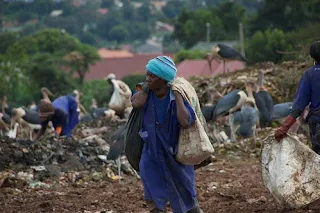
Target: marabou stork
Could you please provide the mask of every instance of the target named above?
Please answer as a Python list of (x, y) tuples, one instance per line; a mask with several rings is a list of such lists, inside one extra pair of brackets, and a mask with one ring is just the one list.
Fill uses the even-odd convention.
[(256, 132), (255, 134), (256, 129), (256, 125), (258, 121), (259, 117), (258, 115), (258, 111), (255, 105), (254, 99), (250, 98), (247, 98), (246, 102), (241, 106), (241, 110), (234, 113), (232, 116), (233, 123), (232, 124), (232, 129), (231, 133), (239, 132), (238, 133), (239, 135), (245, 138), (247, 138), (253, 136), (255, 142), (256, 140)]
[(81, 112), (85, 114), (87, 114), (87, 112), (85, 108), (83, 106), (80, 101), (80, 96), (81, 94), (79, 90), (75, 89), (76, 90), (73, 90), (72, 96), (76, 99), (78, 107), (77, 110), (79, 112), (79, 116)]
[(11, 119), (9, 115), (5, 113), (0, 113), (0, 132), (2, 136), (3, 134), (3, 130), (5, 131), (9, 131), (9, 130), (11, 123)]
[(17, 130), (19, 125), (18, 123), (15, 123), (13, 130), (9, 130), (6, 134), (6, 136), (8, 136), (10, 138), (16, 138), (17, 134)]
[(12, 123), (16, 122), (17, 123), (19, 124), (22, 129), (28, 129), (29, 131), (29, 135), (31, 141), (32, 139), (32, 134), (34, 131), (35, 130), (40, 130), (41, 128), (38, 112), (29, 109), (25, 107), (20, 107), (18, 108), (14, 108), (12, 111)]
[(112, 141), (109, 152), (107, 156), (107, 160), (113, 160), (117, 162), (118, 170), (118, 175), (120, 178), (121, 174), (121, 158), (120, 160), (121, 154), (123, 154), (125, 150), (125, 143), (126, 129), (127, 131), (126, 125), (121, 125), (117, 131), (115, 132), (114, 133), (111, 138)]
[(247, 98), (247, 96), (245, 92), (241, 90), (234, 90), (229, 93), (221, 98), (217, 103), (214, 108), (213, 115), (213, 120), (215, 120), (220, 116), (224, 116), (226, 115), (234, 112), (241, 108), (241, 107), (245, 102)]
[(54, 96), (48, 88), (44, 87), (41, 88), (41, 94), (42, 92), (43, 99), (47, 100), (51, 102), (51, 100), (49, 96), (54, 97)]
[(243, 56), (238, 52), (234, 49), (226, 45), (222, 44), (217, 44), (217, 45), (213, 47), (211, 52), (209, 56), (208, 57), (209, 66), (211, 71), (211, 62), (215, 57), (219, 59), (223, 60), (224, 68), (224, 74), (228, 70), (226, 62), (227, 63), (228, 61), (237, 60), (242, 61), (246, 61), (245, 57)]
[(259, 111), (259, 120), (260, 126), (264, 127), (265, 126), (271, 126), (272, 121), (273, 109), (273, 104), (274, 106), (273, 100), (271, 96), (263, 85), (263, 82), (264, 74), (262, 70), (259, 70), (258, 85), (258, 92), (254, 92), (253, 94), (256, 104), (257, 107)]
[(1, 102), (1, 110), (3, 114), (7, 114), (10, 118), (12, 115), (12, 109), (13, 109), (8, 103), (7, 97), (5, 96), (3, 96)]
[(112, 135), (111, 140), (112, 141), (111, 143), (109, 152), (107, 156), (107, 160), (115, 160), (119, 158), (122, 153), (124, 153), (125, 147), (125, 141), (126, 129), (126, 125), (121, 125), (116, 132)]
[[(240, 109), (247, 99), (247, 95), (244, 91), (240, 90), (234, 90), (229, 93), (221, 98), (217, 103), (214, 108), (212, 115), (212, 121), (216, 121), (221, 117), (232, 114), (234, 112)], [(233, 137), (235, 135), (232, 128), (233, 127), (233, 123), (232, 116), (229, 116), (229, 126), (231, 129), (231, 135), (233, 138), (230, 139), (235, 142), (235, 137)]]
[(287, 103), (282, 103), (274, 105), (273, 107), (273, 111), (272, 120), (275, 121), (279, 120), (288, 116), (293, 105), (293, 102), (285, 102)]

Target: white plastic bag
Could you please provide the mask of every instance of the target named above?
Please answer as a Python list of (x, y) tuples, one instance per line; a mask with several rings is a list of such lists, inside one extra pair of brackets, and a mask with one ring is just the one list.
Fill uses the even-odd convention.
[(286, 137), (279, 143), (275, 141), (273, 133), (264, 142), (261, 158), (262, 164), (262, 177), (264, 184), (279, 203), (289, 208), (299, 208), (308, 204), (320, 198), (320, 156), (318, 155), (307, 146), (294, 137), (290, 136)]
[(112, 81), (114, 88), (114, 90), (109, 103), (109, 108), (119, 113), (122, 113), (125, 109), (125, 103), (121, 94), (119, 85), (118, 85), (117, 81), (113, 79)]

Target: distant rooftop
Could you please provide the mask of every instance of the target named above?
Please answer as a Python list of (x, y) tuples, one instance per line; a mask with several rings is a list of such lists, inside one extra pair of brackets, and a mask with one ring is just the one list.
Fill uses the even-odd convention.
[(109, 50), (104, 48), (100, 48), (98, 51), (98, 53), (102, 59), (120, 58), (129, 58), (133, 57), (133, 54), (126, 50)]

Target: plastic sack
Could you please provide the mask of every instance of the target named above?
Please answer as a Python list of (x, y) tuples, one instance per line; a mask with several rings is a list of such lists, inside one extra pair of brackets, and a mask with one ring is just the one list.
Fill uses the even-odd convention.
[(201, 110), (199, 101), (196, 93), (192, 85), (185, 79), (180, 76), (173, 81), (172, 86), (172, 90), (178, 91), (182, 96), (191, 106), (195, 112), (196, 116), (196, 120), (190, 127), (185, 129), (183, 128), (180, 129), (179, 139), (176, 158), (181, 164), (197, 165), (204, 161), (214, 153), (214, 149), (205, 130), (206, 122)]
[(114, 86), (114, 90), (109, 103), (109, 108), (115, 111), (120, 114), (125, 111), (125, 104), (123, 98), (121, 94), (120, 88), (116, 80), (113, 79), (112, 82)]
[(290, 136), (286, 137), (279, 144), (274, 138), (274, 134), (271, 134), (264, 142), (261, 158), (262, 166), (262, 178), (265, 186), (279, 203), (288, 208), (299, 208), (308, 204), (320, 198), (320, 156), (318, 155), (307, 146), (294, 137)]
[(126, 125), (125, 149), (125, 154), (129, 162), (133, 168), (137, 171), (139, 171), (139, 164), (141, 157), (143, 147), (143, 143), (142, 139), (139, 134), (139, 132), (142, 127), (142, 123), (143, 109), (139, 109), (133, 108), (129, 116), (128, 121)]

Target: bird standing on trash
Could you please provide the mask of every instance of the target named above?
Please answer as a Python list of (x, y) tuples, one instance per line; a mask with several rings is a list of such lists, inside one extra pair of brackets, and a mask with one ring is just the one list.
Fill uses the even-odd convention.
[(198, 213), (202, 212), (196, 199), (194, 165), (184, 165), (176, 161), (175, 156), (178, 140), (180, 128), (187, 128), (195, 122), (195, 112), (185, 99), (178, 92), (172, 91), (169, 85), (175, 79), (177, 70), (175, 65), (171, 58), (166, 56), (159, 56), (149, 61), (146, 67), (146, 82), (140, 91), (136, 92), (132, 97), (132, 104), (134, 108), (143, 108), (143, 123), (142, 128), (139, 133), (144, 142), (139, 168), (144, 188), (144, 196), (150, 212), (155, 213), (165, 212), (166, 205), (169, 200), (173, 212), (181, 212)]
[(296, 120), (302, 113), (309, 104), (310, 110), (306, 119), (309, 125), (312, 144), (312, 148), (316, 153), (320, 154), (320, 95), (319, 97), (320, 85), (319, 83), (320, 79), (320, 41), (316, 41), (311, 44), (310, 50), (310, 56), (315, 60), (315, 64), (311, 67), (305, 71), (300, 81), (298, 92), (289, 115), (282, 125), (277, 129), (275, 133), (275, 137), (277, 141), (281, 141), (285, 137), (287, 132), (290, 128), (296, 121)]
[(39, 107), (39, 118), (41, 122), (41, 129), (38, 134), (36, 138), (37, 139), (42, 135), (43, 135), (47, 127), (49, 121), (52, 121), (53, 127), (55, 128), (55, 132), (58, 136), (62, 136), (71, 137), (72, 135), (72, 131), (79, 122), (79, 118), (77, 110), (77, 101), (73, 97), (69, 96), (60, 96), (51, 103), (50, 101), (46, 100), (41, 100)]
[(226, 45), (222, 44), (218, 44), (212, 48), (212, 52), (211, 53), (208, 57), (208, 60), (210, 69), (211, 71), (211, 62), (215, 57), (223, 60), (224, 69), (224, 73), (226, 73), (228, 70), (227, 63), (228, 61), (237, 60), (242, 61), (246, 61), (245, 57), (243, 56), (238, 52), (234, 49)]

